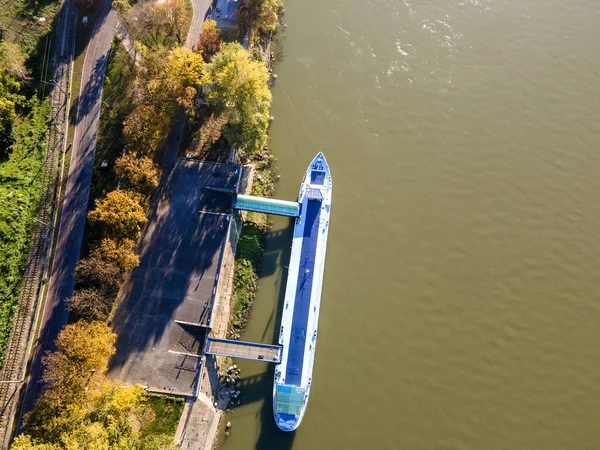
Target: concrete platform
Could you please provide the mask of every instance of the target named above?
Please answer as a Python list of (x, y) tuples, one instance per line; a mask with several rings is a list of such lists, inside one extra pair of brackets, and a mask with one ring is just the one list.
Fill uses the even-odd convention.
[(182, 327), (173, 321), (178, 320), (208, 327), (220, 259), (225, 243), (232, 198), (228, 195), (206, 190), (206, 186), (233, 188), (238, 179), (237, 166), (226, 165), (188, 160), (178, 160), (169, 179), (160, 189), (160, 199), (154, 208), (140, 244), (141, 263), (134, 271), (123, 289), (125, 293), (114, 319), (114, 329), (118, 336), (116, 347), (117, 351), (111, 362), (110, 377), (121, 379), (128, 383), (137, 383), (153, 388), (193, 393), (199, 359), (169, 352), (169, 350), (194, 354), (200, 353), (206, 330), (201, 327)]

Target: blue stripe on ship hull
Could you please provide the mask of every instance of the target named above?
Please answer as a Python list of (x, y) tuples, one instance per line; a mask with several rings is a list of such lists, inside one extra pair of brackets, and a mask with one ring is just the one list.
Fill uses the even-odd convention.
[(285, 384), (301, 386), (302, 369), (305, 352), (305, 347), (308, 317), (310, 309), (317, 241), (318, 241), (321, 206), (321, 200), (308, 200), (304, 227), (297, 287), (292, 322), (291, 336), (289, 345)]

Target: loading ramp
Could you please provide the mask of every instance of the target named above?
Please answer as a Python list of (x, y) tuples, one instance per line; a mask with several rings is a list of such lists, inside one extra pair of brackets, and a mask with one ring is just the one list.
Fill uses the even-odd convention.
[(300, 204), (297, 202), (286, 201), (282, 200), (258, 197), (238, 194), (235, 199), (233, 207), (236, 209), (255, 212), (292, 217), (298, 217), (300, 214)]
[(208, 337), (206, 341), (205, 354), (238, 358), (260, 361), (279, 364), (281, 361), (282, 346), (248, 342), (243, 341), (212, 338)]

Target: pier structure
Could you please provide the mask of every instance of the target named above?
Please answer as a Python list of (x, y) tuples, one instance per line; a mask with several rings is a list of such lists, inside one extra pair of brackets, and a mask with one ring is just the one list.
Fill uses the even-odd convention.
[(298, 217), (300, 214), (300, 203), (288, 201), (239, 194), (236, 197), (233, 204), (234, 209), (250, 211), (254, 212), (292, 217)]
[(232, 205), (233, 209), (267, 214), (272, 215), (277, 215), (291, 217), (299, 217), (301, 205), (295, 201), (290, 201), (239, 194), (234, 189), (228, 188), (222, 188), (207, 186), (205, 189), (212, 191), (231, 195), (233, 199)]
[(282, 346), (248, 342), (235, 340), (222, 339), (207, 337), (204, 352), (208, 355), (223, 356), (239, 358), (266, 362), (278, 364), (281, 362), (281, 358)]

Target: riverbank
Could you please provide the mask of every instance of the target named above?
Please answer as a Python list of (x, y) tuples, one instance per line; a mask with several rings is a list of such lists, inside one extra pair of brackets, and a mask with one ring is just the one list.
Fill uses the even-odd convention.
[[(243, 212), (240, 217), (241, 231), (235, 255), (230, 254), (231, 262), (229, 280), (230, 310), (228, 318), (226, 338), (231, 339), (239, 339), (246, 330), (251, 314), (258, 288), (258, 279), (264, 255), (265, 240), (271, 226), (267, 215), (253, 212)], [(231, 358), (217, 357), (218, 366), (225, 370), (217, 370), (216, 377), (218, 381), (214, 404), (217, 410), (218, 427), (203, 448), (219, 448), (229, 435), (229, 429), (233, 426), (229, 419), (230, 407), (240, 405), (245, 397), (244, 392), (237, 385), (241, 371)], [(270, 198), (274, 195), (277, 176), (274, 171), (275, 159), (267, 146), (248, 162), (249, 176), (243, 183), (244, 187), (241, 193)], [(270, 39), (264, 43), (262, 60), (271, 73), (272, 81), (276, 78), (272, 73), (276, 58), (273, 53), (276, 47)]]

